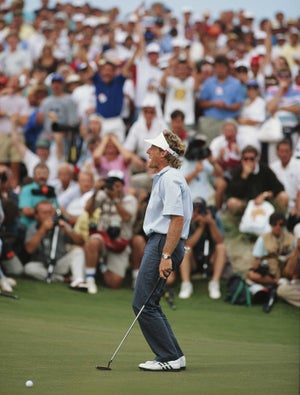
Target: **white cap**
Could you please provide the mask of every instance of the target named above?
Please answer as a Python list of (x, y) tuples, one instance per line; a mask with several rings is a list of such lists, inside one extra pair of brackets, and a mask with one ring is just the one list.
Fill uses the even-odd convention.
[(257, 30), (254, 35), (254, 38), (257, 40), (265, 40), (267, 36), (266, 32), (261, 30)]
[(85, 15), (81, 13), (78, 13), (74, 14), (72, 18), (73, 22), (83, 22), (85, 18)]
[(153, 42), (149, 44), (148, 44), (146, 48), (146, 52), (149, 53), (158, 53), (160, 52), (160, 48), (159, 44), (158, 44), (154, 42)]
[(67, 84), (76, 82), (80, 82), (81, 80), (80, 76), (77, 74), (73, 73), (69, 75), (68, 75), (66, 79), (66, 82)]
[(163, 132), (161, 132), (156, 138), (152, 139), (145, 139), (145, 142), (160, 148), (169, 152), (169, 153), (177, 158), (179, 157), (178, 153), (171, 149), (167, 141), (164, 136)]
[(157, 104), (157, 99), (156, 95), (150, 93), (146, 95), (142, 102), (142, 106), (140, 107), (144, 108), (147, 107), (156, 108)]
[(244, 18), (249, 19), (254, 19), (254, 15), (253, 12), (249, 11), (250, 10), (245, 10), (243, 14)]
[(124, 181), (124, 173), (120, 170), (111, 170), (107, 173), (107, 177), (109, 178), (112, 177), (120, 179), (123, 183)]
[(300, 237), (300, 223), (299, 223), (296, 225), (295, 226), (293, 230), (294, 235), (298, 240)]
[(176, 47), (185, 48), (190, 45), (190, 41), (189, 41), (183, 37), (179, 36), (174, 38), (171, 41), (173, 47)]
[(190, 6), (183, 6), (182, 9), (182, 13), (193, 13), (193, 8)]
[(240, 59), (238, 60), (234, 63), (234, 66), (235, 68), (244, 67), (248, 69), (249, 69), (249, 63), (244, 60)]

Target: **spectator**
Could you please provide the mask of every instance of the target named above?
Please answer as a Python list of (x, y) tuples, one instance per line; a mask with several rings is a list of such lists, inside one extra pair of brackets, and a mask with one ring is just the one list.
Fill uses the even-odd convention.
[(72, 225), (74, 225), (78, 217), (83, 210), (88, 199), (93, 193), (94, 184), (95, 182), (93, 174), (89, 171), (81, 170), (78, 175), (78, 181), (75, 186), (65, 191), (60, 195), (59, 200), (59, 206), (63, 214), (68, 220)]
[(171, 131), (175, 134), (185, 143), (188, 137), (188, 133), (186, 129), (185, 128), (185, 117), (184, 113), (180, 110), (176, 109), (170, 115), (170, 127)]
[(13, 173), (13, 185), (14, 189), (19, 184), (20, 174), (20, 168), (21, 158), (16, 148), (13, 143), (11, 133), (12, 135), (12, 129), (11, 116), (16, 114), (15, 118), (17, 126), (17, 132), (21, 140), (24, 140), (23, 127), (28, 118), (29, 112), (30, 112), (28, 102), (25, 98), (20, 96), (20, 89), (18, 77), (14, 76), (9, 78), (6, 87), (1, 91), (0, 102), (0, 164), (9, 164)]
[[(53, 281), (64, 281), (64, 277), (71, 271), (72, 280), (70, 284), (70, 288), (75, 289), (81, 289), (86, 288), (85, 281), (85, 258), (83, 249), (79, 247), (83, 244), (83, 239), (66, 221), (61, 218), (55, 218), (55, 210), (51, 202), (42, 199), (35, 207), (35, 214), (36, 222), (29, 227), (26, 233), (25, 247), (30, 256), (30, 261), (26, 263), (24, 268), (25, 274), (38, 280), (45, 281), (48, 276), (49, 257), (52, 249), (56, 247), (55, 254), (55, 262), (52, 277)], [(57, 245), (55, 245), (55, 238), (54, 227), (58, 227)], [(68, 248), (72, 245), (71, 249)]]
[(77, 183), (74, 179), (75, 175), (74, 167), (71, 163), (63, 162), (59, 164), (57, 171), (57, 175), (52, 181), (48, 182), (54, 187), (55, 191), (59, 204), (60, 204), (60, 197), (64, 195), (63, 194), (68, 192), (73, 189), (75, 194), (75, 188), (77, 191)]
[(157, 135), (157, 130), (165, 129), (166, 124), (162, 117), (157, 114), (156, 104), (157, 104), (155, 97), (151, 94), (147, 94), (142, 103), (142, 110), (137, 120), (130, 129), (124, 143), (124, 148), (136, 155), (130, 169), (131, 173), (131, 177), (130, 181), (135, 188), (139, 188), (141, 187), (148, 188), (151, 182), (150, 177), (147, 171), (146, 163), (148, 158), (146, 153), (147, 149), (147, 144), (144, 139), (154, 137)]
[(292, 251), (295, 247), (295, 237), (284, 229), (286, 222), (284, 214), (275, 212), (269, 217), (269, 222), (271, 226), (271, 231), (258, 237), (253, 248), (253, 254), (254, 260), (252, 264), (252, 268), (248, 271), (247, 278), (256, 284), (271, 285), (279, 285), (287, 282), (285, 278), (283, 278), (283, 271), (287, 261)]
[(29, 76), (29, 74), (32, 67), (32, 61), (31, 56), (29, 50), (19, 48), (19, 44), (20, 40), (17, 32), (10, 32), (6, 38), (6, 42), (7, 46), (6, 50), (1, 53), (0, 58), (0, 67), (1, 71), (3, 71), (5, 75), (10, 76), (14, 76), (18, 77), (23, 74), (27, 79)]
[(180, 170), (184, 176), (190, 188), (192, 199), (195, 199), (200, 196), (206, 201), (213, 200), (218, 209), (220, 209), (222, 205), (222, 196), (226, 185), (222, 178), (223, 172), (221, 167), (216, 160), (214, 160), (209, 149), (205, 146), (205, 142), (201, 136), (197, 136), (192, 140), (191, 140), (187, 148), (183, 162)]
[(57, 208), (57, 202), (55, 194), (54, 188), (47, 185), (48, 180), (49, 176), (49, 169), (47, 165), (43, 163), (38, 163), (35, 167), (33, 173), (33, 182), (26, 185), (22, 187), (19, 197), (19, 208), (21, 211), (21, 215), (20, 222), (27, 230), (30, 225), (35, 224), (35, 208), (36, 204), (42, 200), (47, 200)]
[[(186, 252), (180, 267), (181, 283), (179, 298), (186, 299), (192, 295), (193, 291), (193, 285), (191, 282), (191, 271), (197, 268), (201, 263), (210, 266), (207, 268), (200, 268), (205, 270), (204, 274), (211, 273), (212, 275), (211, 280), (208, 285), (209, 297), (213, 299), (218, 299), (221, 297), (220, 282), (221, 276), (225, 267), (227, 259), (225, 246), (222, 233), (220, 229), (220, 224), (215, 217), (211, 208), (206, 206), (206, 203), (201, 197), (193, 200), (193, 214), (191, 223), (189, 236), (185, 243)], [(208, 262), (202, 262), (208, 258)]]
[(289, 198), (289, 207), (290, 211), (296, 204), (297, 195), (300, 194), (300, 160), (292, 157), (293, 152), (292, 147), (290, 140), (286, 139), (277, 143), (276, 153), (278, 158), (279, 159), (271, 163), (270, 168), (274, 172), (278, 179), (283, 185), (286, 192)]
[(191, 70), (190, 66), (186, 60), (179, 60), (175, 68), (174, 73), (171, 71), (170, 66), (165, 69), (160, 83), (161, 87), (165, 88), (165, 93), (166, 95), (164, 103), (164, 119), (169, 125), (171, 121), (171, 113), (177, 109), (181, 110), (185, 116), (185, 125), (190, 129), (194, 128), (195, 124), (195, 106), (194, 93), (198, 90), (199, 82), (195, 71)]
[(41, 136), (38, 139), (35, 144), (36, 153), (32, 152), (20, 139), (16, 131), (16, 120), (17, 118), (14, 114), (11, 118), (12, 126), (12, 141), (20, 156), (22, 161), (25, 165), (28, 177), (32, 178), (33, 176), (35, 166), (39, 163), (44, 163), (48, 166), (49, 170), (49, 176), (48, 180), (49, 182), (53, 181), (56, 177), (59, 164), (63, 161), (62, 146), (63, 144), (62, 135), (56, 135), (56, 153), (51, 153), (51, 141)]
[(241, 164), (232, 170), (227, 181), (228, 183), (226, 191), (227, 199), (227, 209), (233, 213), (242, 214), (249, 200), (254, 199), (255, 205), (260, 205), (264, 200), (269, 199), (278, 205), (282, 211), (286, 211), (287, 209), (289, 199), (287, 194), (284, 190), (284, 187), (273, 172), (267, 165), (259, 163), (259, 155), (257, 149), (252, 146), (246, 146), (241, 153)]
[(87, 169), (95, 173), (97, 178), (103, 180), (107, 178), (107, 175), (110, 170), (118, 170), (122, 171), (124, 175), (124, 179), (125, 189), (128, 190), (129, 186), (129, 174), (128, 167), (133, 157), (133, 154), (125, 148), (121, 143), (116, 135), (112, 134), (106, 134), (103, 138), (93, 153), (93, 161), (89, 168), (86, 164)]
[(47, 72), (47, 74), (56, 73), (59, 65), (59, 59), (56, 58), (54, 54), (54, 50), (53, 43), (49, 41), (47, 43), (46, 41), (41, 51), (41, 53), (37, 60), (35, 61), (35, 65), (38, 65), (44, 67), (44, 68)]
[(58, 73), (54, 73), (51, 77), (51, 86), (52, 94), (43, 100), (40, 106), (39, 112), (37, 115), (37, 122), (43, 125), (43, 129), (45, 133), (51, 136), (52, 134), (52, 129), (53, 117), (49, 117), (49, 113), (55, 113), (56, 117), (55, 121), (60, 125), (64, 125), (73, 126), (78, 124), (78, 116), (76, 106), (70, 95), (64, 92), (64, 87), (65, 81), (63, 75)]
[(90, 213), (100, 206), (101, 212), (99, 221), (96, 225), (96, 229), (95, 233), (91, 235), (85, 246), (86, 256), (88, 291), (93, 294), (98, 292), (95, 280), (95, 274), (98, 263), (99, 257), (103, 257), (104, 261), (107, 266), (102, 267), (103, 278), (106, 285), (112, 288), (121, 288), (129, 263), (130, 249), (129, 245), (132, 234), (133, 225), (137, 210), (137, 201), (135, 197), (124, 192), (124, 175), (120, 172), (112, 171), (108, 173), (104, 188), (96, 193), (94, 198), (89, 201), (87, 205), (87, 209)]
[(74, 89), (72, 93), (72, 98), (76, 104), (79, 118), (85, 126), (90, 122), (90, 117), (95, 111), (96, 98), (95, 97), (95, 87), (91, 80), (90, 76), (88, 72), (88, 67), (87, 63), (83, 62), (77, 66), (77, 71), (80, 77), (81, 85)]
[[(125, 125), (122, 119), (121, 114), (123, 105), (124, 93), (123, 89), (125, 81), (129, 74), (130, 69), (134, 61), (137, 51), (135, 51), (133, 55), (125, 64), (122, 68), (121, 74), (118, 74), (117, 64), (110, 60), (102, 58), (98, 61), (99, 69), (92, 75), (92, 81), (95, 87), (96, 101), (96, 113), (102, 117), (102, 134), (114, 133), (118, 136), (121, 143), (124, 141), (125, 135)], [(89, 74), (91, 75), (93, 71), (89, 65)]]
[(247, 98), (244, 102), (239, 116), (237, 120), (239, 125), (238, 128), (238, 135), (237, 137), (238, 143), (241, 149), (250, 144), (254, 146), (259, 150), (261, 149), (261, 145), (258, 139), (259, 126), (266, 118), (266, 103), (264, 99), (260, 96), (259, 91), (259, 83), (255, 80), (249, 80), (246, 82), (247, 92)]
[(298, 130), (299, 124), (298, 116), (300, 112), (300, 87), (293, 84), (290, 68), (282, 68), (277, 72), (278, 85), (269, 88), (266, 93), (267, 109), (272, 115), (277, 112), (280, 120), (283, 126), (283, 130), (285, 137), (291, 139), (295, 144), (297, 139), (297, 135), (292, 133)]
[[(1, 165), (0, 168), (0, 242), (1, 246), (0, 251), (0, 267), (7, 276), (20, 276), (23, 272), (23, 266), (16, 252), (20, 252), (22, 241), (20, 235), (19, 225), (18, 204), (18, 196), (13, 191), (11, 187), (11, 172), (9, 168)], [(11, 286), (14, 283), (9, 280), (7, 285), (5, 279), (1, 282), (5, 282), (6, 287), (6, 291), (12, 292)]]
[(233, 119), (225, 119), (222, 125), (222, 132), (221, 136), (215, 137), (212, 141), (209, 148), (211, 149), (213, 159), (217, 161), (224, 171), (226, 171), (235, 168), (240, 162), (241, 157), (240, 152), (241, 152), (240, 147), (237, 141), (237, 131), (238, 123)]
[(292, 251), (283, 269), (283, 275), (291, 281), (286, 284), (280, 284), (277, 289), (277, 295), (288, 303), (300, 308), (300, 225), (296, 225), (294, 229), (294, 235), (297, 240), (296, 245)]
[(203, 115), (200, 119), (200, 129), (207, 137), (207, 143), (209, 144), (213, 138), (219, 136), (221, 128), (222, 121), (227, 118), (237, 118), (243, 101), (243, 91), (241, 83), (236, 78), (229, 76), (229, 61), (224, 55), (218, 55), (215, 59), (214, 67), (215, 71), (215, 75), (207, 79), (202, 86), (199, 98), (199, 104), (203, 111)]

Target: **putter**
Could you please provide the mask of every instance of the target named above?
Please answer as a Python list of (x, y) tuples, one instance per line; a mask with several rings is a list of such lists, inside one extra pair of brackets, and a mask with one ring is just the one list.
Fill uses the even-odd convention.
[(18, 299), (18, 296), (13, 294), (8, 293), (0, 291), (0, 296), (1, 296), (14, 299)]
[(110, 366), (119, 350), (127, 337), (138, 319), (142, 313), (145, 307), (153, 295), (156, 290), (158, 289), (159, 285), (163, 283), (163, 279), (159, 277), (153, 289), (138, 313), (135, 318), (134, 320), (125, 334), (123, 338), (111, 357), (109, 361), (107, 366), (99, 366), (101, 365), (96, 366), (96, 369), (101, 370), (107, 370), (105, 371), (112, 370)]

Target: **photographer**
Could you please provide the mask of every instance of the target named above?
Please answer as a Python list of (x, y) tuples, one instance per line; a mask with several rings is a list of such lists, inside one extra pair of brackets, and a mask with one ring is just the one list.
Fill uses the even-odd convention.
[[(274, 285), (274, 286), (287, 283), (286, 278), (283, 278), (286, 263), (295, 245), (295, 239), (293, 235), (285, 230), (286, 220), (284, 214), (275, 211), (269, 218), (269, 222), (271, 226), (271, 231), (258, 237), (254, 246), (253, 251), (254, 260), (252, 266), (247, 275), (248, 279), (255, 284), (270, 285)], [(259, 290), (258, 287), (252, 286), (252, 290), (250, 286), (250, 291), (254, 293)]]
[[(31, 225), (26, 232), (25, 245), (26, 250), (30, 255), (30, 261), (26, 263), (24, 268), (25, 274), (38, 280), (46, 280), (48, 276), (48, 271), (49, 259), (52, 249), (55, 249), (55, 259), (52, 277), (53, 281), (64, 281), (64, 276), (71, 272), (72, 280), (69, 288), (81, 289), (86, 288), (85, 283), (85, 258), (83, 249), (78, 247), (84, 243), (83, 239), (64, 219), (60, 214), (60, 212), (56, 212), (50, 201), (42, 200), (34, 207), (36, 223)], [(57, 225), (59, 227), (57, 240), (54, 239), (54, 229)]]
[(186, 151), (181, 170), (190, 188), (192, 197), (193, 200), (200, 196), (206, 201), (210, 201), (213, 197), (217, 209), (220, 209), (222, 205), (223, 192), (224, 188), (223, 171), (217, 161), (213, 160), (210, 149), (206, 145), (206, 138), (201, 136), (197, 136), (191, 140)]
[(208, 265), (206, 272), (212, 274), (211, 280), (208, 285), (209, 296), (213, 299), (218, 299), (221, 297), (220, 286), (220, 279), (224, 270), (227, 261), (226, 250), (219, 224), (214, 216), (212, 207), (206, 207), (206, 203), (202, 198), (198, 198), (193, 201), (193, 214), (191, 223), (189, 236), (185, 244), (186, 252), (180, 268), (180, 273), (182, 281), (179, 296), (182, 299), (187, 299), (193, 294), (193, 286), (190, 279), (192, 269), (196, 270), (200, 263)]
[(19, 208), (21, 211), (21, 216), (20, 221), (23, 226), (27, 229), (31, 224), (35, 223), (35, 208), (36, 204), (42, 200), (47, 200), (52, 203), (56, 208), (58, 205), (55, 193), (54, 188), (46, 184), (49, 177), (49, 169), (47, 165), (42, 163), (40, 163), (35, 166), (33, 174), (33, 182), (22, 187), (19, 197)]
[(104, 283), (111, 288), (120, 288), (126, 273), (129, 263), (130, 250), (129, 243), (132, 236), (132, 230), (137, 210), (137, 199), (132, 195), (124, 193), (124, 176), (122, 172), (118, 171), (110, 171), (102, 189), (95, 193), (93, 197), (87, 203), (86, 210), (92, 215), (93, 211), (100, 207), (101, 213), (99, 220), (91, 230), (91, 235), (85, 246), (86, 257), (88, 289), (89, 293), (97, 293), (97, 288), (94, 277), (100, 256), (103, 256), (107, 267), (102, 268)]

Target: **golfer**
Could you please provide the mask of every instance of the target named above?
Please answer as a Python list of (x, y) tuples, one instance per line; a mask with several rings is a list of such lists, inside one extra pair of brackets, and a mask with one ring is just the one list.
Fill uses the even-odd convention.
[(186, 359), (175, 337), (168, 321), (161, 309), (159, 302), (162, 295), (165, 282), (171, 271), (178, 268), (184, 256), (184, 240), (187, 239), (192, 211), (192, 201), (189, 188), (182, 174), (177, 170), (181, 164), (180, 158), (184, 155), (185, 146), (173, 132), (163, 131), (154, 139), (144, 140), (152, 145), (147, 151), (149, 158), (149, 167), (156, 172), (153, 181), (152, 190), (144, 220), (144, 231), (148, 237), (137, 280), (133, 300), (133, 308), (136, 316), (157, 282), (158, 276), (162, 279), (162, 283), (145, 307), (138, 320), (145, 338), (155, 355), (155, 359), (138, 365), (140, 369), (150, 371), (178, 371), (186, 368)]

